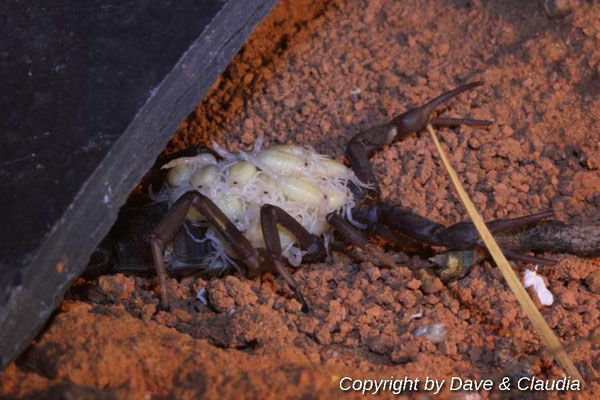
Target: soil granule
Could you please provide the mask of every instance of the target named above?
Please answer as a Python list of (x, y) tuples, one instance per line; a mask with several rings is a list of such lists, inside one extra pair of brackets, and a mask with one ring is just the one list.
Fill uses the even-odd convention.
[[(439, 136), (469, 195), (486, 220), (524, 215), (553, 209), (566, 224), (598, 224), (600, 215), (600, 5), (584, 1), (325, 1), (283, 0), (257, 29), (202, 103), (182, 125), (165, 152), (214, 141), (228, 150), (251, 149), (260, 134), (267, 144), (309, 144), (322, 152), (342, 159), (346, 143), (354, 135), (463, 83), (482, 79), (486, 85), (458, 97), (439, 109), (445, 115), (495, 120), (490, 128), (439, 129)], [(21, 357), (0, 375), (0, 397), (65, 398), (301, 398), (360, 397), (360, 392), (340, 392), (341, 377), (381, 379), (410, 377), (495, 379), (533, 375), (543, 379), (559, 379), (563, 373), (548, 354), (494, 265), (484, 261), (462, 279), (444, 284), (427, 269), (429, 261), (391, 249), (398, 266), (389, 270), (356, 249), (344, 254), (335, 251), (322, 263), (302, 264), (293, 275), (312, 309), (305, 315), (283, 280), (271, 275), (249, 279), (240, 274), (209, 278), (190, 277), (168, 280), (174, 303), (170, 313), (159, 309), (157, 279), (112, 274), (95, 280), (78, 280), (48, 326)], [(533, 398), (594, 397), (600, 390), (600, 259), (582, 259), (566, 254), (541, 254), (560, 262), (538, 270), (556, 299), (551, 306), (542, 306), (533, 291), (529, 292), (588, 384), (583, 392), (511, 392)], [(421, 133), (379, 151), (371, 159), (385, 199), (447, 225), (467, 218), (428, 135)], [(472, 393), (482, 398), (507, 397), (508, 393), (483, 391)], [(466, 394), (444, 391), (445, 395), (465, 398)], [(387, 390), (381, 397), (396, 397)], [(203, 302), (196, 297), (203, 288)]]

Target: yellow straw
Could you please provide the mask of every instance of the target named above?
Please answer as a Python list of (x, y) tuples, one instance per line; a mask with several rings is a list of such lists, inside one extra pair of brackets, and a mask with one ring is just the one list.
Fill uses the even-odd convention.
[(577, 370), (566, 352), (550, 328), (522, 285), (520, 281), (510, 266), (497, 243), (489, 231), (461, 184), (455, 171), (449, 162), (445, 154), (431, 125), (428, 123), (427, 127), (438, 151), (441, 159), (462, 202), (488, 250), (496, 264), (502, 273), (509, 287), (516, 296), (521, 306), (546, 345), (558, 363), (569, 376), (579, 380), (582, 386), (584, 385), (584, 380)]

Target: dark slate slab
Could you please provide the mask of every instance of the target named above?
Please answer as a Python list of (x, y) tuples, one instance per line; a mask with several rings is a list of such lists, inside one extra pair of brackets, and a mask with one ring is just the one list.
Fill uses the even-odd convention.
[(179, 124), (201, 99), (241, 46), (255, 25), (262, 20), (277, 0), (177, 0), (81, 1), (4, 0), (0, 6), (0, 177), (2, 190), (0, 196), (0, 370), (13, 360), (34, 336), (61, 300), (65, 291), (83, 270), (91, 253), (115, 220), (120, 206), (162, 149)]

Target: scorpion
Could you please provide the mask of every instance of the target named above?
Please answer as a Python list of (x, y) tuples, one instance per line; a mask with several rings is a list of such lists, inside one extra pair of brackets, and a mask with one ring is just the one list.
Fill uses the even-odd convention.
[[(477, 80), (444, 93), (423, 105), (406, 111), (384, 124), (359, 132), (350, 139), (345, 153), (350, 167), (315, 152), (312, 148), (293, 145), (281, 145), (263, 149), (259, 138), (253, 151), (230, 153), (213, 143), (214, 151), (196, 150), (193, 155), (174, 157), (161, 167), (168, 170), (166, 190), (172, 204), (165, 213), (154, 219), (159, 221), (150, 234), (152, 261), (159, 279), (161, 307), (169, 308), (167, 269), (193, 268), (198, 264), (215, 269), (231, 264), (243, 266), (250, 275), (273, 270), (282, 277), (300, 303), (304, 312), (309, 312), (309, 307), (284, 260), (293, 265), (323, 259), (333, 242), (333, 231), (345, 242), (360, 248), (387, 266), (394, 266), (394, 260), (381, 248), (371, 242), (371, 236), (380, 236), (398, 246), (404, 246), (408, 242), (421, 246), (437, 246), (458, 250), (482, 248), (479, 236), (472, 223), (462, 222), (446, 226), (399, 206), (380, 200), (380, 189), (370, 164), (369, 156), (383, 147), (399, 141), (424, 129), (427, 124), (444, 127), (453, 127), (461, 125), (490, 126), (492, 121), (463, 118), (448, 118), (435, 115), (435, 110), (439, 105), (464, 92), (480, 86), (484, 83)], [(517, 218), (496, 220), (486, 223), (493, 234), (535, 225), (552, 216), (552, 210)], [(505, 255), (510, 259), (549, 265), (554, 261), (524, 254), (504, 248)]]
[[(443, 247), (447, 250), (429, 259), (433, 266), (442, 267), (437, 273), (443, 281), (459, 279), (488, 256), (474, 226), (468, 222), (460, 222), (447, 227), (402, 207), (380, 200), (380, 190), (369, 161), (370, 154), (420, 131), (428, 124), (449, 127), (461, 125), (489, 126), (492, 121), (460, 118), (444, 118), (433, 115), (436, 107), (463, 92), (481, 86), (483, 82), (472, 82), (445, 93), (422, 106), (408, 110), (384, 124), (360, 132), (352, 137), (347, 146), (346, 155), (350, 167), (315, 152), (313, 148), (294, 145), (279, 145), (263, 149), (260, 136), (252, 152), (229, 153), (214, 143), (212, 150), (202, 146), (188, 148), (159, 158), (145, 178), (144, 186), (164, 188), (157, 197), (134, 192), (108, 235), (93, 254), (84, 276), (90, 278), (109, 272), (147, 273), (151, 264), (159, 277), (161, 308), (168, 309), (167, 273), (181, 275), (200, 271), (206, 274), (217, 273), (229, 266), (245, 266), (249, 276), (273, 270), (281, 275), (306, 312), (309, 308), (284, 260), (294, 266), (323, 259), (330, 249), (344, 251), (349, 244), (360, 248), (386, 266), (395, 267), (394, 259), (371, 241), (371, 237), (379, 237), (406, 252), (431, 253), (431, 247)], [(555, 261), (524, 254), (530, 252), (564, 252), (586, 257), (600, 257), (600, 233), (595, 225), (572, 226), (550, 219), (552, 210), (518, 218), (496, 220), (486, 223), (509, 259), (551, 266)]]

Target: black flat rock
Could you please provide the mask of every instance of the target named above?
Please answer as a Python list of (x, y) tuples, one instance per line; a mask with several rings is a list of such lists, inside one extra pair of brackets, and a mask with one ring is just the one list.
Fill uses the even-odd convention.
[(54, 2), (9, 0), (0, 4), (0, 99), (2, 114), (0, 121), (0, 178), (2, 182), (0, 200), (0, 370), (7, 366), (26, 346), (62, 299), (65, 291), (83, 270), (90, 255), (115, 220), (119, 208), (164, 147), (178, 125), (201, 99), (241, 46), (256, 24), (261, 21), (275, 4), (276, 0), (231, 0), (179, 1), (77, 2), (59, 0)]

